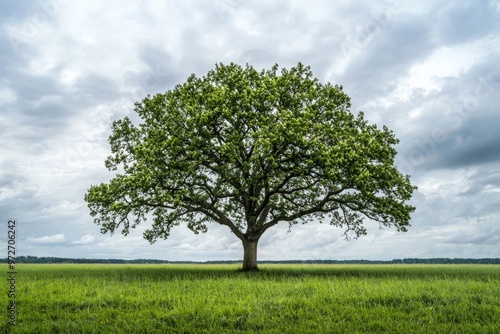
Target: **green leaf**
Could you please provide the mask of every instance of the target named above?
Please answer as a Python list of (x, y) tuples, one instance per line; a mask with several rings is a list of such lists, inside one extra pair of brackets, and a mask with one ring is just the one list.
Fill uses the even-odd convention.
[(185, 223), (194, 233), (205, 232), (209, 222), (225, 225), (240, 239), (257, 239), (269, 228), (281, 222), (292, 225), (298, 222), (305, 223), (316, 219), (343, 228), (347, 238), (366, 234), (364, 223), (367, 219), (385, 226), (394, 226), (399, 231), (406, 231), (415, 208), (407, 204), (416, 188), (411, 185), (409, 176), (401, 174), (394, 165), (396, 139), (394, 133), (384, 126), (380, 128), (366, 121), (362, 112), (352, 114), (350, 99), (341, 86), (321, 82), (313, 76), (310, 68), (299, 63), (295, 68), (279, 70), (278, 65), (259, 72), (249, 65), (243, 67), (232, 63), (228, 65), (218, 64), (203, 77), (192, 75), (182, 84), (164, 93), (146, 97), (135, 105), (135, 111), (142, 121), (136, 125), (127, 117), (113, 123), (109, 141), (112, 153), (104, 163), (109, 170), (123, 170), (124, 175), (118, 175), (109, 182), (91, 187), (85, 196), (95, 223), (100, 225), (103, 233), (121, 229), (123, 234), (152, 216), (152, 227), (143, 234), (150, 243), (169, 236), (172, 227)]

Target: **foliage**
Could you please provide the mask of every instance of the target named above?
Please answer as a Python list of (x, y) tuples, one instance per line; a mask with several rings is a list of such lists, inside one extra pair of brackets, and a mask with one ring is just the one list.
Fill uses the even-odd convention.
[[(9, 332), (14, 333), (251, 333), (500, 333), (500, 273), (496, 266), (470, 265), (263, 265), (260, 272), (243, 275), (235, 270), (235, 265), (65, 265), (18, 265), (19, 279), (17, 286), (17, 325)], [(7, 332), (5, 311), (0, 316), (0, 332)], [(1, 294), (0, 300), (3, 306), (7, 304), (7, 294)]]
[(322, 83), (312, 75), (311, 69), (299, 63), (296, 67), (278, 72), (278, 66), (259, 72), (250, 66), (226, 65), (219, 64), (204, 77), (190, 76), (185, 83), (165, 93), (147, 97), (135, 105), (135, 110), (143, 122), (136, 126), (128, 117), (114, 122), (110, 139), (112, 154), (106, 161), (107, 169), (124, 171), (108, 183), (92, 186), (85, 197), (93, 217), (103, 233), (120, 229), (126, 236), (130, 229), (145, 221), (150, 213), (153, 217), (152, 227), (143, 234), (152, 243), (159, 238), (168, 238), (171, 228), (183, 222), (195, 233), (207, 231), (207, 223), (214, 222), (227, 226), (243, 242), (246, 252), (252, 242), (256, 253), (256, 243), (267, 229), (283, 221), (291, 225), (316, 219), (345, 229), (346, 238), (367, 234), (362, 221), (366, 218), (376, 221), (382, 226), (393, 226), (399, 231), (406, 231), (414, 207), (406, 204), (415, 188), (410, 183), (409, 176), (402, 176), (394, 165), (396, 139), (392, 131), (369, 124), (361, 112), (356, 116), (350, 112), (350, 100), (340, 86)]

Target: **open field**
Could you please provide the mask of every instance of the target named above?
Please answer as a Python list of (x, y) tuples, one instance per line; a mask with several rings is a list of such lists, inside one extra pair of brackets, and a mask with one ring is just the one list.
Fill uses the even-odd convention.
[[(237, 265), (39, 265), (17, 264), (17, 324), (12, 329), (12, 333), (282, 333), (500, 333), (500, 266), (490, 265), (261, 265), (262, 272), (252, 273), (236, 272)], [(2, 333), (8, 331), (6, 306), (0, 315)], [(2, 306), (8, 303), (7, 293), (1, 293)], [(4, 292), (9, 289), (4, 282)]]

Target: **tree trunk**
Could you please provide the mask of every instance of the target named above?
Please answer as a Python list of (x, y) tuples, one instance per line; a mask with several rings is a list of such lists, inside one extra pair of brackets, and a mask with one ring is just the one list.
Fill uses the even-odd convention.
[(242, 271), (257, 271), (259, 270), (257, 264), (257, 251), (258, 239), (254, 240), (243, 240), (244, 255), (243, 260), (243, 264)]

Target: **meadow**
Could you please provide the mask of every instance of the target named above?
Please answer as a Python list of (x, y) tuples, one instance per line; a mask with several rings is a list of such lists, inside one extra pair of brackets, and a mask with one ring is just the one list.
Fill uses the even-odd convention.
[[(238, 265), (151, 265), (17, 264), (16, 299), (17, 325), (8, 325), (6, 306), (0, 316), (1, 332), (22, 333), (279, 333), (500, 333), (500, 266), (496, 265), (262, 265), (260, 272), (241, 273), (237, 271)], [(2, 293), (1, 300), (3, 306), (8, 304), (7, 293)]]

